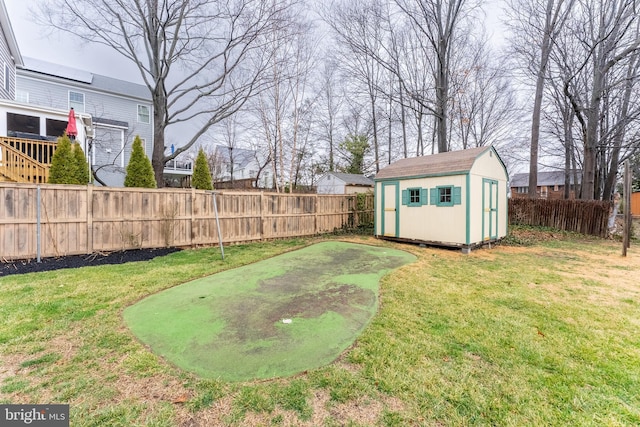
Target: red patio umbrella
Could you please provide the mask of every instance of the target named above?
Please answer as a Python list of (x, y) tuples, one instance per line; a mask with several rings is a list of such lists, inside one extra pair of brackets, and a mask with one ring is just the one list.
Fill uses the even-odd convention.
[(77, 135), (77, 130), (75, 114), (73, 107), (69, 110), (68, 123), (66, 130), (67, 135), (74, 141)]

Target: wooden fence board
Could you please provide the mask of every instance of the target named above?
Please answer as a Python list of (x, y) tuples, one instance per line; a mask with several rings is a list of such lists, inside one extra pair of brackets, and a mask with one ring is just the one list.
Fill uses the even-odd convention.
[[(41, 257), (82, 254), (140, 248), (175, 246), (186, 247), (219, 244), (212, 193), (201, 190), (117, 188), (42, 184), (41, 189)], [(237, 243), (288, 237), (307, 236), (358, 226), (360, 217), (373, 217), (373, 195), (368, 196), (365, 212), (354, 212), (356, 196), (348, 195), (287, 194), (225, 191), (216, 194), (223, 243)], [(37, 184), (0, 183), (0, 260), (35, 258), (37, 254)]]
[(608, 220), (612, 206), (611, 202), (575, 200), (513, 198), (509, 200), (509, 224), (544, 226), (591, 235), (606, 237), (608, 232)]

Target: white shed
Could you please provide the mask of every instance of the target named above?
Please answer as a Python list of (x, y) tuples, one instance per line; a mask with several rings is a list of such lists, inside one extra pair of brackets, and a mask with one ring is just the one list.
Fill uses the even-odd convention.
[(452, 247), (460, 247), (466, 253), (476, 246), (499, 240), (507, 235), (508, 217), (507, 213), (508, 203), (507, 194), (508, 172), (494, 147), (489, 146), (400, 160), (380, 170), (375, 177), (375, 237)]
[(328, 172), (319, 179), (317, 185), (317, 194), (348, 194), (368, 192), (373, 191), (374, 183), (372, 179), (368, 178), (363, 175), (334, 172)]

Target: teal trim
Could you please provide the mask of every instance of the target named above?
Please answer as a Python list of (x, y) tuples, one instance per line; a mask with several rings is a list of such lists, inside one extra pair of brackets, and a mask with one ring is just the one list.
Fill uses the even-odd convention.
[(399, 233), (400, 199), (399, 185), (399, 181), (392, 182), (381, 182), (381, 188), (382, 196), (381, 194), (380, 218), (380, 223), (381, 227), (380, 231), (380, 235), (384, 236), (386, 228), (385, 219), (385, 208), (386, 204), (385, 195), (385, 187), (390, 186), (394, 186), (394, 197), (395, 219), (395, 224), (394, 237), (398, 237)]
[[(496, 239), (498, 234), (499, 216), (499, 201), (498, 197), (499, 193), (499, 185), (498, 181), (491, 179), (483, 178), (482, 183), (483, 188), (482, 195), (482, 206), (483, 210), (482, 215), (482, 238), (484, 238), (486, 227), (488, 227), (488, 233), (489, 239)], [(485, 207), (486, 195), (486, 184), (489, 184), (489, 206)], [(485, 214), (487, 207), (489, 210), (488, 218), (489, 224), (487, 225), (485, 220), (486, 216)], [(492, 207), (495, 202), (495, 209)]]
[(461, 203), (461, 187), (453, 187), (452, 190), (452, 201), (454, 205), (460, 205)]
[(466, 188), (465, 192), (466, 198), (466, 245), (471, 245), (470, 238), (471, 217), (470, 212), (470, 189), (471, 183), (470, 185), (471, 178), (470, 173), (466, 173)]
[(410, 198), (409, 189), (406, 189), (402, 190), (402, 205), (410, 205)]
[(426, 188), (421, 188), (421, 205), (428, 205), (428, 189)]
[(435, 188), (431, 188), (430, 191), (430, 201), (431, 205), (437, 205), (438, 201), (438, 190)]
[(396, 181), (395, 202), (396, 213), (395, 218), (395, 237), (399, 237), (399, 229), (400, 223), (399, 219), (400, 215), (399, 184), (399, 181)]
[(379, 196), (378, 191), (378, 186), (376, 182), (374, 185), (374, 236), (378, 236), (378, 230), (377, 226), (379, 222), (378, 217), (378, 211), (376, 207), (376, 200), (377, 202)]

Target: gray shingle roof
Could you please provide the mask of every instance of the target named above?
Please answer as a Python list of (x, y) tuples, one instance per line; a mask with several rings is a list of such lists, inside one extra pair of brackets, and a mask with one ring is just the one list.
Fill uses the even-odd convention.
[(151, 101), (151, 93), (145, 85), (117, 79), (77, 69), (64, 65), (55, 64), (33, 58), (24, 57), (24, 65), (20, 68), (23, 70), (68, 80), (74, 81), (78, 87), (86, 87), (96, 90), (129, 97), (137, 98), (148, 101)]
[[(537, 186), (547, 186), (564, 185), (564, 171), (545, 171), (537, 173)], [(510, 183), (510, 187), (528, 187), (529, 183), (529, 173), (520, 173), (513, 176)], [(570, 176), (570, 183), (574, 185), (574, 175), (573, 172)], [(582, 172), (578, 170), (578, 182), (581, 181)]]
[(363, 175), (355, 174), (351, 174), (335, 172), (330, 172), (326, 175), (332, 175), (338, 179), (342, 181), (347, 185), (374, 186), (374, 181), (368, 178)]
[(376, 175), (375, 180), (394, 178), (428, 176), (431, 175), (448, 175), (458, 173), (464, 173), (469, 171), (478, 157), (485, 152), (491, 149), (491, 146), (481, 147), (411, 158), (401, 159), (382, 169)]

